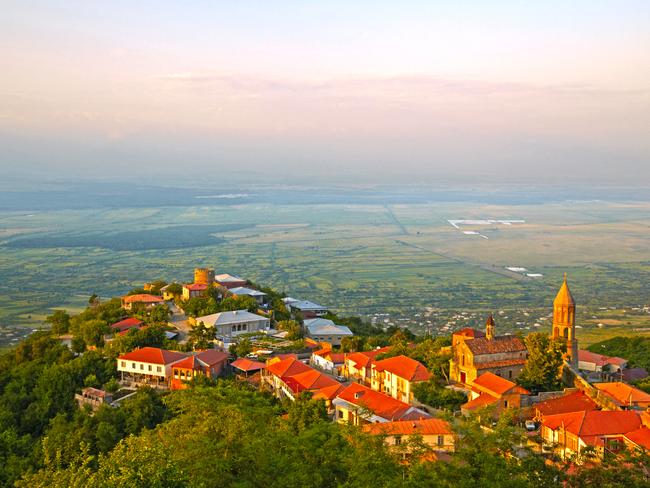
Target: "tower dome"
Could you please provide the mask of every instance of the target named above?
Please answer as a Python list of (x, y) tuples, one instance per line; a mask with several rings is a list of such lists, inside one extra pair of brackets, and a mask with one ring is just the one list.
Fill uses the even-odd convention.
[(575, 306), (575, 302), (572, 295), (567, 283), (567, 275), (565, 272), (564, 277), (564, 281), (553, 302), (555, 307), (560, 306)]

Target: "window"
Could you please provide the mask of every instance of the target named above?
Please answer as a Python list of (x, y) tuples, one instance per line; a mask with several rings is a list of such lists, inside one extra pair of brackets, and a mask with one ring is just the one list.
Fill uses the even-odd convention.
[(247, 331), (247, 324), (243, 324), (242, 326), (242, 330), (245, 331)]
[(161, 366), (157, 366), (157, 372), (161, 372), (162, 370)]
[(236, 332), (236, 330), (237, 330), (235, 325), (234, 324), (231, 328), (232, 332)]
[(508, 372), (508, 376), (511, 380), (512, 376), (512, 370), (509, 370)]
[(444, 444), (444, 436), (442, 435), (438, 435), (437, 438), (437, 445), (439, 446), (443, 446)]
[(394, 439), (394, 444), (397, 445), (401, 445), (401, 436), (395, 436)]
[(136, 364), (134, 363), (132, 363), (132, 369), (136, 369)]
[(504, 402), (504, 407), (507, 408), (508, 408), (509, 404), (508, 406), (508, 402), (506, 399)]
[(152, 365), (148, 365), (148, 370), (151, 371), (152, 371)]
[(121, 367), (126, 367), (126, 363), (125, 361), (121, 361)]
[(461, 365), (464, 366), (465, 364), (465, 357), (464, 353), (461, 357)]
[(140, 364), (140, 370), (144, 370), (144, 364)]

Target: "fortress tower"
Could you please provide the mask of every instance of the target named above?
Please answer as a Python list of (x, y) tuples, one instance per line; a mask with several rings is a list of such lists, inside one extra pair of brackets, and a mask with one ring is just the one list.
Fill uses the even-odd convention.
[(195, 268), (194, 273), (194, 283), (197, 284), (211, 285), (215, 279), (215, 273), (214, 269), (210, 268)]
[(578, 342), (575, 336), (575, 302), (568, 286), (566, 272), (564, 276), (564, 281), (553, 303), (553, 323), (552, 338), (563, 337), (567, 343), (567, 350), (565, 356), (566, 359), (576, 370), (578, 365)]

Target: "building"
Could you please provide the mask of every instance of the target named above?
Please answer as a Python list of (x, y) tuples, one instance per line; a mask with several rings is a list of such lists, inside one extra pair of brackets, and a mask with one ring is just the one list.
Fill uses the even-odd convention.
[(354, 335), (348, 327), (337, 325), (331, 320), (322, 318), (304, 319), (304, 326), (307, 337), (319, 342), (326, 342), (335, 346), (340, 346), (342, 338), (351, 337)]
[(486, 322), (486, 334), (470, 329), (464, 329), (452, 335), (452, 358), (450, 362), (450, 374), (451, 380), (460, 383), (471, 385), (476, 378), (484, 373), (489, 372), (508, 379), (514, 379), (518, 377), (525, 365), (528, 354), (526, 347), (522, 340), (515, 336), (496, 336), (494, 319), (490, 314)]
[(399, 420), (416, 420), (430, 417), (427, 413), (383, 393), (379, 392), (360, 384), (352, 383), (339, 393), (333, 401), (335, 408), (335, 420), (340, 423), (345, 423), (351, 425), (363, 425), (368, 423), (387, 422)]
[(185, 383), (192, 380), (198, 376), (203, 376), (209, 378), (216, 378), (222, 375), (225, 371), (230, 354), (226, 352), (213, 349), (209, 349), (190, 356), (172, 365), (171, 389), (183, 389), (187, 387)]
[(142, 306), (147, 309), (153, 308), (154, 306), (164, 304), (164, 301), (162, 297), (156, 295), (146, 294), (137, 294), (133, 295), (128, 295), (121, 298), (122, 307), (127, 310), (132, 310), (133, 307)]
[(234, 361), (230, 365), (234, 371), (238, 376), (242, 376), (247, 378), (256, 374), (263, 370), (267, 365), (264, 363), (248, 359), (249, 358), (239, 358)]
[(144, 323), (143, 321), (138, 319), (134, 317), (129, 317), (113, 324), (109, 327), (116, 333), (122, 334), (133, 328), (140, 329)]
[(434, 418), (427, 419), (403, 421), (396, 421), (381, 423), (367, 424), (363, 426), (364, 432), (373, 435), (380, 435), (384, 436), (385, 443), (390, 446), (401, 446), (405, 441), (414, 436), (419, 436), (423, 442), (435, 451), (453, 452), (455, 448), (455, 435), (449, 423), (445, 420)]
[(325, 348), (313, 352), (310, 358), (310, 364), (315, 367), (328, 372), (332, 374), (339, 375), (341, 370), (344, 366), (346, 354), (334, 352), (329, 348)]
[(510, 408), (520, 408), (522, 405), (522, 396), (531, 395), (529, 391), (506, 379), (489, 372), (485, 372), (473, 381), (470, 393), (470, 400), (461, 406), (461, 412), (466, 413), (484, 407), (491, 406), (495, 408), (497, 412)]
[(122, 382), (130, 382), (139, 385), (149, 385), (155, 387), (165, 387), (169, 386), (169, 381), (172, 375), (172, 365), (187, 358), (187, 355), (179, 352), (150, 347), (143, 347), (121, 355), (117, 359), (117, 370), (121, 375)]
[(94, 412), (103, 405), (110, 405), (112, 401), (112, 394), (103, 390), (90, 387), (86, 387), (81, 390), (81, 394), (75, 394), (75, 399), (81, 409), (85, 405), (89, 405)]
[(238, 310), (236, 311), (226, 311), (200, 317), (193, 319), (194, 323), (198, 324), (202, 322), (206, 326), (215, 328), (216, 335), (226, 338), (231, 338), (238, 335), (253, 332), (260, 332), (269, 330), (270, 326), (270, 320), (266, 317), (248, 312), (247, 310)]
[(419, 362), (413, 359), (403, 355), (397, 356), (373, 362), (371, 365), (371, 388), (389, 395), (394, 398), (407, 403), (413, 403), (413, 385), (418, 382), (427, 381), (430, 379), (431, 375), (427, 368)]
[(202, 283), (195, 283), (191, 284), (187, 284), (183, 285), (182, 292), (182, 296), (184, 300), (188, 300), (192, 298), (204, 296), (209, 288), (209, 285)]
[(589, 397), (582, 391), (579, 390), (562, 396), (549, 399), (538, 403), (533, 407), (534, 413), (534, 420), (541, 421), (548, 416), (576, 412), (598, 410), (600, 409), (597, 403)]
[(594, 410), (559, 414), (546, 416), (542, 421), (541, 434), (545, 444), (552, 446), (562, 458), (579, 455), (588, 447), (592, 447), (601, 459), (606, 451), (617, 452), (623, 443), (625, 434), (638, 430), (641, 426), (640, 416), (636, 412), (628, 411), (602, 411)]
[(611, 357), (591, 352), (592, 351), (578, 349), (578, 367), (580, 371), (587, 372), (589, 379), (605, 380), (609, 380), (617, 378), (621, 379), (622, 375), (622, 371), (627, 365), (627, 360), (619, 357)]
[(362, 351), (346, 354), (342, 375), (351, 380), (367, 385), (371, 385), (371, 366), (373, 361), (377, 356), (390, 350), (390, 346), (382, 348), (378, 348), (370, 351)]
[(176, 298), (175, 294), (170, 291), (169, 292), (171, 285), (172, 287), (173, 283), (170, 283), (160, 288), (160, 293), (162, 294), (162, 298), (166, 301), (170, 301), (175, 299)]
[(552, 338), (565, 338), (567, 346), (565, 355), (565, 359), (576, 371), (579, 365), (578, 342), (575, 333), (575, 312), (576, 304), (574, 299), (568, 286), (566, 272), (563, 283), (554, 300), (553, 305), (553, 315)]
[(289, 297), (283, 299), (283, 301), (287, 307), (291, 312), (300, 312), (305, 319), (319, 317), (327, 314), (328, 310), (327, 308), (313, 302), (305, 300), (300, 300)]
[(243, 287), (248, 283), (245, 279), (235, 276), (228, 274), (219, 274), (214, 277), (214, 281), (219, 285), (228, 289), (239, 287)]
[(229, 292), (237, 296), (248, 296), (256, 300), (259, 306), (264, 306), (267, 301), (267, 294), (260, 291), (245, 287), (236, 287), (229, 289)]
[(623, 437), (625, 443), (629, 448), (636, 449), (643, 451), (650, 452), (650, 428), (644, 426), (636, 430), (626, 433)]
[(624, 409), (637, 409), (641, 410), (650, 408), (650, 394), (639, 389), (622, 382), (606, 382), (604, 383), (594, 383), (593, 385), (599, 392), (614, 403), (618, 407)]
[(210, 268), (195, 268), (194, 273), (194, 278), (193, 283), (198, 284), (211, 285), (215, 280), (215, 273), (214, 269)]

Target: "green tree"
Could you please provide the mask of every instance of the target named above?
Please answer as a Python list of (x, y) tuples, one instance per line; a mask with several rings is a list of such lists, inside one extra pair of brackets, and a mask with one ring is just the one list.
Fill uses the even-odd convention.
[(525, 341), (528, 352), (528, 357), (527, 362), (517, 380), (520, 385), (534, 392), (545, 391), (553, 391), (561, 388), (561, 379), (563, 360), (563, 354), (566, 348), (566, 342), (562, 339), (551, 339), (547, 334), (541, 333), (531, 333), (526, 337)]
[(301, 325), (297, 322), (293, 320), (285, 320), (277, 323), (277, 329), (288, 332), (287, 339), (290, 340), (297, 340), (303, 338), (303, 333)]
[(64, 310), (55, 310), (53, 314), (46, 317), (45, 322), (51, 324), (51, 329), (53, 333), (59, 335), (67, 333), (70, 327), (70, 315)]
[(252, 352), (252, 345), (250, 339), (246, 338), (243, 338), (239, 340), (234, 349), (235, 354), (239, 357), (243, 357)]
[(288, 405), (288, 415), (287, 419), (292, 429), (296, 432), (302, 431), (318, 422), (329, 421), (326, 405), (323, 400), (313, 400), (310, 393), (302, 392), (295, 400)]

